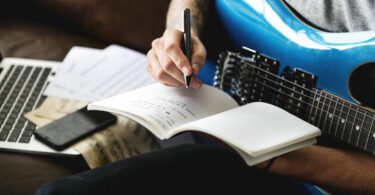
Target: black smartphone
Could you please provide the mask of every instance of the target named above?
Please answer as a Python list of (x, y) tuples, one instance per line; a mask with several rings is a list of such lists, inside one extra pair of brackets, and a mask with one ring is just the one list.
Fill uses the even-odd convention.
[(94, 132), (105, 128), (117, 122), (117, 117), (114, 115), (107, 112), (101, 111), (88, 111), (86, 106), (84, 108), (69, 114), (65, 116), (46, 125), (36, 129), (35, 133), (35, 137), (42, 142), (51, 147), (57, 150), (61, 150), (66, 148), (75, 142), (90, 134)]

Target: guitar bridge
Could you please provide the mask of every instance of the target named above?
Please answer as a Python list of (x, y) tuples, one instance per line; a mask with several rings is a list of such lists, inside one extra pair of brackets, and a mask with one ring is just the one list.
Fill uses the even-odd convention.
[(279, 69), (279, 62), (273, 59), (260, 54), (255, 51), (245, 47), (241, 53), (237, 53), (228, 51), (224, 52), (219, 55), (218, 65), (215, 77), (214, 86), (227, 92), (241, 105), (255, 101), (272, 102), (273, 96), (273, 91), (276, 86), (275, 85), (277, 81), (277, 73)]

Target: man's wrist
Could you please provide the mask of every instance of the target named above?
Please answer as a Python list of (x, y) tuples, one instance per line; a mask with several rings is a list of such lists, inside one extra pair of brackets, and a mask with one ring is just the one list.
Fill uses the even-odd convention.
[(257, 164), (258, 165), (254, 165), (258, 168), (266, 171), (269, 171), (271, 166), (272, 166), (273, 163), (274, 165), (275, 158), (277, 157), (270, 159)]
[(266, 165), (264, 169), (264, 170), (268, 172), (270, 168), (276, 159), (276, 157), (273, 157), (275, 158), (270, 159)]

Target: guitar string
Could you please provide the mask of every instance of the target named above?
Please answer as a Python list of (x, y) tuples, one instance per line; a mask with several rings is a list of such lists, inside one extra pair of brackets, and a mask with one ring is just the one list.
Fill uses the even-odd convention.
[[(291, 83), (290, 84), (303, 89), (304, 90), (314, 94), (316, 95), (319, 93), (314, 91), (299, 85), (276, 74), (268, 72), (260, 67), (254, 65), (247, 62), (244, 63), (248, 64), (253, 67), (265, 73), (278, 79), (280, 79), (289, 83)], [(312, 100), (314, 100), (313, 98), (304, 94), (300, 92), (295, 90), (295, 89), (288, 87), (284, 85), (282, 85), (276, 81), (275, 81), (263, 76), (264, 75), (257, 75), (269, 81), (274, 83), (275, 84), (298, 93)], [(337, 97), (336, 98), (347, 102), (347, 101)], [(346, 106), (345, 105), (337, 101), (339, 103), (344, 106)], [(350, 103), (349, 101), (348, 103)], [(330, 106), (329, 104), (328, 106)], [(347, 105), (346, 107), (348, 107)]]
[[(338, 127), (339, 127), (340, 122), (339, 117), (337, 117), (336, 128), (334, 127), (328, 129), (323, 127), (330, 127), (326, 125), (327, 120), (327, 114), (325, 118), (323, 124), (322, 131), (329, 135), (330, 135), (343, 141), (350, 144), (356, 144), (359, 139), (365, 134), (366, 138), (364, 139), (368, 142), (369, 141), (371, 137), (375, 138), (375, 132), (371, 130), (372, 125), (370, 126), (370, 130), (369, 130), (364, 127), (363, 126), (361, 131), (357, 130), (358, 135), (356, 137), (353, 137), (353, 133), (354, 128), (354, 124), (350, 122), (349, 123), (353, 126), (345, 131), (346, 128), (343, 129), (343, 131), (337, 134), (332, 132), (336, 132)], [(298, 108), (302, 111), (306, 111), (304, 112), (309, 115), (310, 109), (302, 108)], [(327, 125), (331, 125), (335, 122), (333, 117), (332, 120), (327, 122), (330, 124), (327, 124)], [(349, 133), (350, 129), (350, 133), (347, 138), (344, 139), (345, 132)], [(265, 93), (267, 93), (271, 95), (275, 94), (270, 91), (265, 91)], [(288, 101), (283, 99), (279, 99), (280, 101), (289, 103)], [(318, 123), (321, 123), (321, 118), (320, 116)], [(309, 122), (313, 124), (317, 121), (315, 121)], [(356, 143), (352, 143), (352, 139), (354, 142)], [(357, 147), (361, 148), (361, 147), (357, 145)], [(307, 102), (303, 102), (301, 103), (305, 103)], [(352, 136), (354, 140), (351, 138)], [(369, 135), (373, 134), (372, 135), (372, 136)]]
[[(295, 86), (299, 87), (305, 90), (305, 91), (309, 91), (314, 94), (318, 94), (320, 96), (322, 95), (317, 93), (319, 92), (317, 92), (307, 89), (292, 82), (272, 73), (270, 73), (260, 67), (258, 67), (248, 62), (243, 60), (242, 63), (244, 63), (257, 69), (267, 74), (277, 78), (281, 79), (290, 83)], [(257, 76), (259, 76), (277, 85), (295, 92), (313, 101), (315, 101), (315, 99), (300, 92), (295, 90), (295, 89), (282, 85), (279, 83), (275, 81), (261, 75), (257, 74)], [(343, 104), (338, 101), (336, 101), (336, 104), (338, 104), (344, 107), (348, 108), (348, 114), (350, 110), (356, 112), (361, 111), (354, 108), (349, 107), (344, 104)], [(325, 101), (318, 101), (322, 98), (318, 98), (320, 99), (316, 101), (318, 102), (317, 104), (321, 103), (329, 108), (333, 108), (334, 110), (337, 109), (329, 104), (326, 104)], [(361, 120), (365, 120), (366, 116), (370, 116), (370, 117), (372, 116), (367, 114), (372, 112), (365, 111), (365, 113), (358, 112), (364, 115), (364, 118)], [(366, 121), (363, 122), (368, 123), (366, 124), (370, 125), (370, 123)], [(287, 94), (285, 95), (289, 96), (291, 95)], [(338, 99), (341, 99), (339, 98), (335, 97)], [(261, 82), (258, 83), (262, 84)], [(279, 91), (277, 90), (276, 90), (274, 91)], [(294, 97), (292, 96), (291, 96), (292, 98)], [(347, 101), (345, 100), (344, 100), (342, 101)], [(324, 112), (329, 112), (327, 111), (326, 111)], [(371, 117), (375, 117), (375, 116), (373, 116)]]
[[(307, 95), (295, 90), (296, 89), (290, 88), (288, 87), (270, 79), (261, 75), (256, 75), (263, 78), (274, 84), (276, 84), (279, 86), (297, 93), (311, 100), (312, 100), (318, 104), (322, 104), (322, 106), (326, 106), (335, 110), (337, 109), (329, 104), (325, 103), (325, 101), (315, 101), (315, 99), (308, 96)], [(375, 117), (375, 115), (372, 116), (368, 114), (373, 112), (364, 111), (364, 113), (358, 111), (361, 111), (354, 108), (351, 108), (347, 106), (342, 106), (348, 108), (348, 110), (346, 113), (350, 115), (350, 111), (357, 112), (358, 112), (364, 115), (364, 118), (361, 120), (365, 120), (366, 115), (367, 116), (373, 118)], [(286, 94), (286, 95), (295, 99), (299, 101), (301, 101), (288, 94)], [(264, 85), (263, 83), (259, 81), (253, 80), (253, 81)], [(366, 124), (370, 125), (372, 123), (365, 121)], [(337, 105), (340, 102), (336, 101), (335, 101)], [(318, 92), (314, 92), (314, 94), (318, 94)], [(276, 89), (275, 89), (275, 91), (280, 91)], [(343, 109), (343, 107), (340, 112), (341, 113)], [(302, 87), (298, 86), (301, 88), (304, 88)], [(320, 94), (319, 94), (320, 96), (322, 95)], [(329, 100), (332, 101), (332, 100), (333, 99)], [(303, 102), (306, 103), (308, 102)], [(342, 105), (344, 104), (339, 104)], [(327, 112), (329, 111), (324, 111)], [(332, 114), (334, 114), (333, 112)], [(327, 97), (326, 98), (327, 100)]]
[[(272, 83), (277, 85), (278, 86), (296, 93), (308, 99), (318, 103), (322, 103), (324, 105), (322, 106), (327, 106), (327, 107), (335, 109), (332, 105), (324, 102), (326, 101), (321, 101), (321, 98), (319, 98), (319, 100), (317, 100), (297, 90), (282, 84), (278, 82), (266, 77), (262, 75), (256, 75)], [(314, 93), (311, 95), (318, 95), (321, 97), (321, 94), (318, 94), (318, 92), (315, 92), (311, 90), (308, 90), (305, 88), (293, 83), (296, 86), (306, 91), (307, 91)], [(344, 106), (351, 110), (357, 112), (354, 108), (351, 108), (347, 106)], [(340, 103), (340, 105), (344, 105), (345, 104), (341, 104), (339, 101), (335, 101), (333, 102)], [(260, 81), (257, 82), (261, 83)], [(331, 96), (334, 97), (336, 96)], [(337, 96), (336, 98), (338, 99)], [(287, 79), (286, 81), (288, 81)], [(291, 96), (290, 94), (289, 96)], [(281, 77), (280, 78), (281, 80)], [(332, 103), (332, 100), (331, 101)]]
[[(356, 118), (354, 118), (354, 122), (347, 121), (346, 125), (347, 124), (351, 124), (352, 125), (351, 129), (350, 136), (352, 135), (353, 129), (356, 126), (361, 126), (361, 131), (360, 131), (357, 139), (361, 138), (360, 137), (360, 135), (364, 134), (361, 132), (367, 132), (367, 140), (369, 140), (370, 134), (375, 132), (371, 131), (372, 127), (372, 121), (370, 125), (370, 123), (366, 121), (366, 117), (370, 117), (372, 116), (367, 114), (372, 112), (365, 111), (365, 113), (360, 113), (364, 115), (365, 116), (361, 119), (362, 121), (361, 125), (355, 125), (355, 122)], [(317, 95), (319, 91), (312, 91), (296, 84), (291, 81), (287, 80), (272, 73), (270, 73), (260, 67), (258, 67), (245, 61), (245, 63), (249, 65), (255, 69), (255, 68), (264, 72), (267, 74), (285, 81), (292, 84), (292, 86), (297, 86), (306, 91), (310, 91), (313, 94)], [(346, 106), (348, 105), (343, 104), (348, 101), (342, 99), (343, 102), (343, 103), (338, 102), (342, 98), (335, 97), (337, 98), (337, 100), (333, 100), (332, 98), (336, 96), (331, 95), (326, 93), (331, 96), (331, 101), (335, 101), (337, 107), (337, 103), (338, 104), (342, 106), (342, 108), (340, 112), (340, 116), (342, 112), (344, 107), (348, 108), (348, 112), (347, 115), (351, 117), (350, 111), (358, 112), (360, 110), (353, 108)], [(327, 113), (329, 113), (329, 111), (324, 111), (326, 110), (319, 109), (319, 102), (323, 105), (321, 106), (326, 106), (330, 108), (334, 108), (328, 104), (326, 104), (325, 101), (320, 101), (320, 97), (317, 101), (317, 106), (311, 105), (314, 109), (314, 107), (318, 109), (322, 112), (326, 112), (326, 119), (327, 117)], [(305, 97), (314, 101), (316, 101), (312, 98), (294, 89), (289, 88), (289, 90), (296, 92), (301, 95)], [(333, 112), (332, 119), (334, 121), (334, 117), (337, 117), (336, 131), (340, 121), (340, 117), (338, 116), (334, 115), (335, 112)], [(288, 89), (288, 87), (281, 85), (278, 83), (265, 77), (261, 76), (262, 77), (267, 80), (268, 80), (272, 83), (277, 83), (275, 84), (281, 86), (284, 88)], [(302, 100), (297, 99), (294, 97), (284, 93), (284, 95), (288, 96), (301, 102), (310, 105), (309, 103), (301, 101)], [(277, 89), (276, 89), (269, 86), (268, 87), (274, 90), (279, 93), (281, 92)], [(370, 130), (369, 130), (365, 127), (364, 126), (365, 123), (370, 126)], [(259, 84), (264, 85), (264, 83), (258, 82)], [(351, 105), (355, 105), (348, 102), (349, 106)], [(327, 122), (324, 122), (323, 127), (323, 129), (326, 123)], [(371, 117), (374, 121), (375, 116)], [(340, 140), (344, 134), (343, 135), (343, 131), (341, 138), (339, 134)], [(318, 95), (320, 96), (323, 94), (321, 93)], [(347, 141), (350, 143), (350, 140)], [(326, 96), (325, 98), (327, 98), (327, 94)], [(310, 111), (304, 110), (308, 112)], [(319, 118), (319, 122), (320, 124), (320, 120)], [(330, 124), (331, 125), (333, 121)], [(375, 136), (375, 134), (372, 135)], [(336, 109), (335, 107), (334, 110)], [(331, 130), (330, 128), (329, 131)]]
[[(366, 115), (363, 119), (358, 119), (362, 121), (361, 122), (365, 122), (370, 126), (370, 130), (366, 127), (363, 125), (356, 125), (356, 124), (352, 122), (347, 120), (346, 123), (347, 124), (352, 125), (351, 129), (352, 131), (355, 126), (361, 126), (362, 131), (373, 133), (375, 133), (375, 131), (371, 131), (373, 125), (370, 124), (365, 121), (365, 117), (370, 115)], [(305, 102), (296, 98), (292, 96), (288, 96), (304, 104), (306, 104), (309, 106), (310, 106), (316, 110), (315, 113), (319, 110), (319, 111), (327, 113), (326, 114), (326, 118), (327, 116), (328, 111), (323, 110), (321, 109), (317, 106), (312, 105), (307, 102)], [(260, 84), (270, 88), (271, 90), (275, 90), (278, 93), (282, 93), (287, 96), (289, 95), (284, 92), (281, 92), (278, 90), (269, 86), (264, 84), (265, 83), (258, 83)], [(332, 115), (332, 119), (331, 123), (334, 122), (334, 118), (337, 118), (337, 122), (336, 126), (338, 126), (339, 123), (340, 125), (340, 117), (335, 115)], [(309, 110), (311, 109), (302, 108), (298, 108), (307, 112), (311, 111)], [(273, 95), (275, 94), (269, 91), (266, 91), (264, 92)], [(287, 101), (285, 101), (287, 100), (278, 99), (284, 102), (291, 103)], [(319, 120), (319, 124), (320, 122), (322, 120)], [(362, 124), (364, 123), (360, 123)]]
[[(279, 75), (272, 73), (271, 73), (266, 70), (265, 70), (262, 68), (250, 63), (249, 60), (246, 59), (246, 57), (239, 56), (242, 61), (241, 62), (246, 64), (267, 74), (276, 78), (287, 82), (293, 85), (301, 88), (304, 89), (304, 90), (314, 94), (317, 94), (318, 92), (313, 91), (297, 84), (291, 81), (281, 77)], [(314, 99), (310, 97), (305, 95), (305, 94), (300, 93), (299, 91), (295, 91), (294, 89), (289, 88), (289, 89), (294, 91), (308, 98)], [(338, 97), (335, 97), (339, 100), (341, 100), (350, 104), (353, 104), (345, 100)], [(261, 77), (264, 78), (279, 85), (280, 84), (275, 81), (271, 80), (265, 77)], [(344, 106), (350, 108), (348, 109), (353, 109), (338, 101), (336, 102)], [(257, 61), (256, 59), (255, 61)]]
[[(336, 110), (336, 108), (327, 103), (325, 103), (325, 100), (327, 100), (327, 96), (325, 97), (322, 96), (322, 94), (318, 94), (318, 92), (314, 92), (315, 96), (317, 93), (320, 97), (319, 100), (315, 100), (315, 99), (294, 89), (281, 84), (274, 81), (266, 77), (264, 77), (260, 75), (257, 76), (259, 76), (274, 84), (277, 84), (278, 87), (282, 87), (291, 91), (296, 92), (302, 96), (311, 100), (312, 100), (318, 104), (322, 104), (322, 106), (327, 106), (327, 108), (331, 108), (335, 110)], [(342, 113), (344, 107), (345, 107), (349, 110), (345, 113), (347, 114), (351, 111), (363, 114), (364, 116), (363, 120), (364, 120), (366, 116), (373, 118), (375, 117), (374, 113), (370, 112), (366, 110), (363, 113), (358, 111), (361, 111), (354, 108), (348, 107), (349, 106), (344, 106), (344, 104), (339, 104), (341, 102), (335, 101), (333, 101), (334, 102), (342, 106), (340, 113)], [(366, 121), (364, 122), (370, 125), (370, 123)], [(326, 99), (323, 101), (322, 102), (322, 97)], [(294, 96), (288, 95), (289, 97), (293, 97)], [(333, 100), (331, 98), (330, 101), (331, 103), (332, 101)], [(372, 115), (368, 113), (372, 113), (374, 115), (370, 116)], [(261, 82), (257, 82), (260, 83), (261, 85)], [(300, 88), (302, 88), (301, 86)], [(334, 97), (333, 95), (332, 97)], [(328, 112), (327, 110), (326, 112)], [(332, 114), (334, 114), (333, 112)]]
[[(277, 90), (279, 89), (273, 88), (273, 87), (258, 81), (255, 81), (258, 83), (269, 88), (270, 89), (276, 91), (276, 93), (281, 93), (285, 95), (290, 98), (292, 98), (299, 102), (307, 105), (310, 106), (316, 110), (315, 113), (318, 109), (320, 112), (324, 112), (326, 113), (326, 117), (329, 112), (319, 108), (317, 103), (317, 106), (315, 106), (309, 103), (292, 96), (284, 92)], [(371, 131), (373, 126), (372, 123), (368, 123), (365, 119), (367, 117), (371, 117), (371, 115), (366, 115), (361, 119), (357, 119), (361, 122), (364, 122), (360, 124), (364, 124), (365, 123), (370, 126), (370, 130), (369, 130), (363, 125), (356, 125), (355, 122), (353, 122), (346, 120), (346, 123), (352, 125), (352, 129), (356, 126), (361, 126), (362, 130), (373, 133), (375, 133), (375, 131)], [(344, 119), (336, 115), (332, 114), (332, 121), (335, 117), (337, 118), (337, 122), (341, 122), (340, 118), (341, 119)], [(300, 108), (300, 109), (308, 112), (311, 110), (304, 108)], [(266, 91), (266, 93), (268, 93), (272, 95), (274, 95), (274, 93)], [(281, 101), (289, 103), (291, 103), (286, 100), (282, 100), (281, 98)], [(372, 119), (374, 120), (373, 117)], [(320, 121), (319, 122), (320, 124)]]
[[(295, 82), (290, 81), (275, 74), (267, 72), (267, 70), (262, 69), (262, 68), (249, 63), (245, 61), (243, 62), (269, 75), (287, 82), (295, 86), (303, 89), (314, 94), (318, 94), (318, 92), (313, 91), (304, 87), (294, 83)], [(277, 82), (266, 77), (259, 75), (263, 78), (269, 80), (269, 81), (288, 89), (293, 91), (315, 101), (312, 97), (307, 96), (304, 94), (292, 88), (287, 88), (286, 86), (280, 85), (281, 84)], [(341, 100), (350, 104), (353, 104), (345, 100), (335, 96), (332, 96), (337, 98), (336, 102), (344, 107), (347, 107), (350, 111), (350, 109), (356, 112), (358, 111), (355, 109), (345, 105), (345, 104), (338, 101), (339, 100)], [(328, 104), (327, 103), (328, 107), (333, 107)], [(324, 102), (323, 103), (326, 105)], [(357, 106), (356, 104), (355, 106)]]

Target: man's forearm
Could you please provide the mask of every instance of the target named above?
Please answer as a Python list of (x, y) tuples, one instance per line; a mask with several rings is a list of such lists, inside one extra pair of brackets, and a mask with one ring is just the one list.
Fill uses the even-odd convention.
[(269, 171), (289, 176), (311, 182), (328, 190), (335, 190), (351, 194), (375, 194), (375, 157), (363, 152), (346, 150), (342, 150), (320, 146), (313, 145), (278, 157), (271, 167)]
[(172, 0), (169, 7), (167, 15), (167, 28), (174, 28), (178, 29), (182, 31), (183, 30), (182, 23), (182, 16), (183, 10), (188, 7), (191, 11), (191, 18), (192, 30), (195, 34), (199, 36), (200, 34), (208, 14), (209, 9), (209, 5), (211, 1), (212, 0)]

